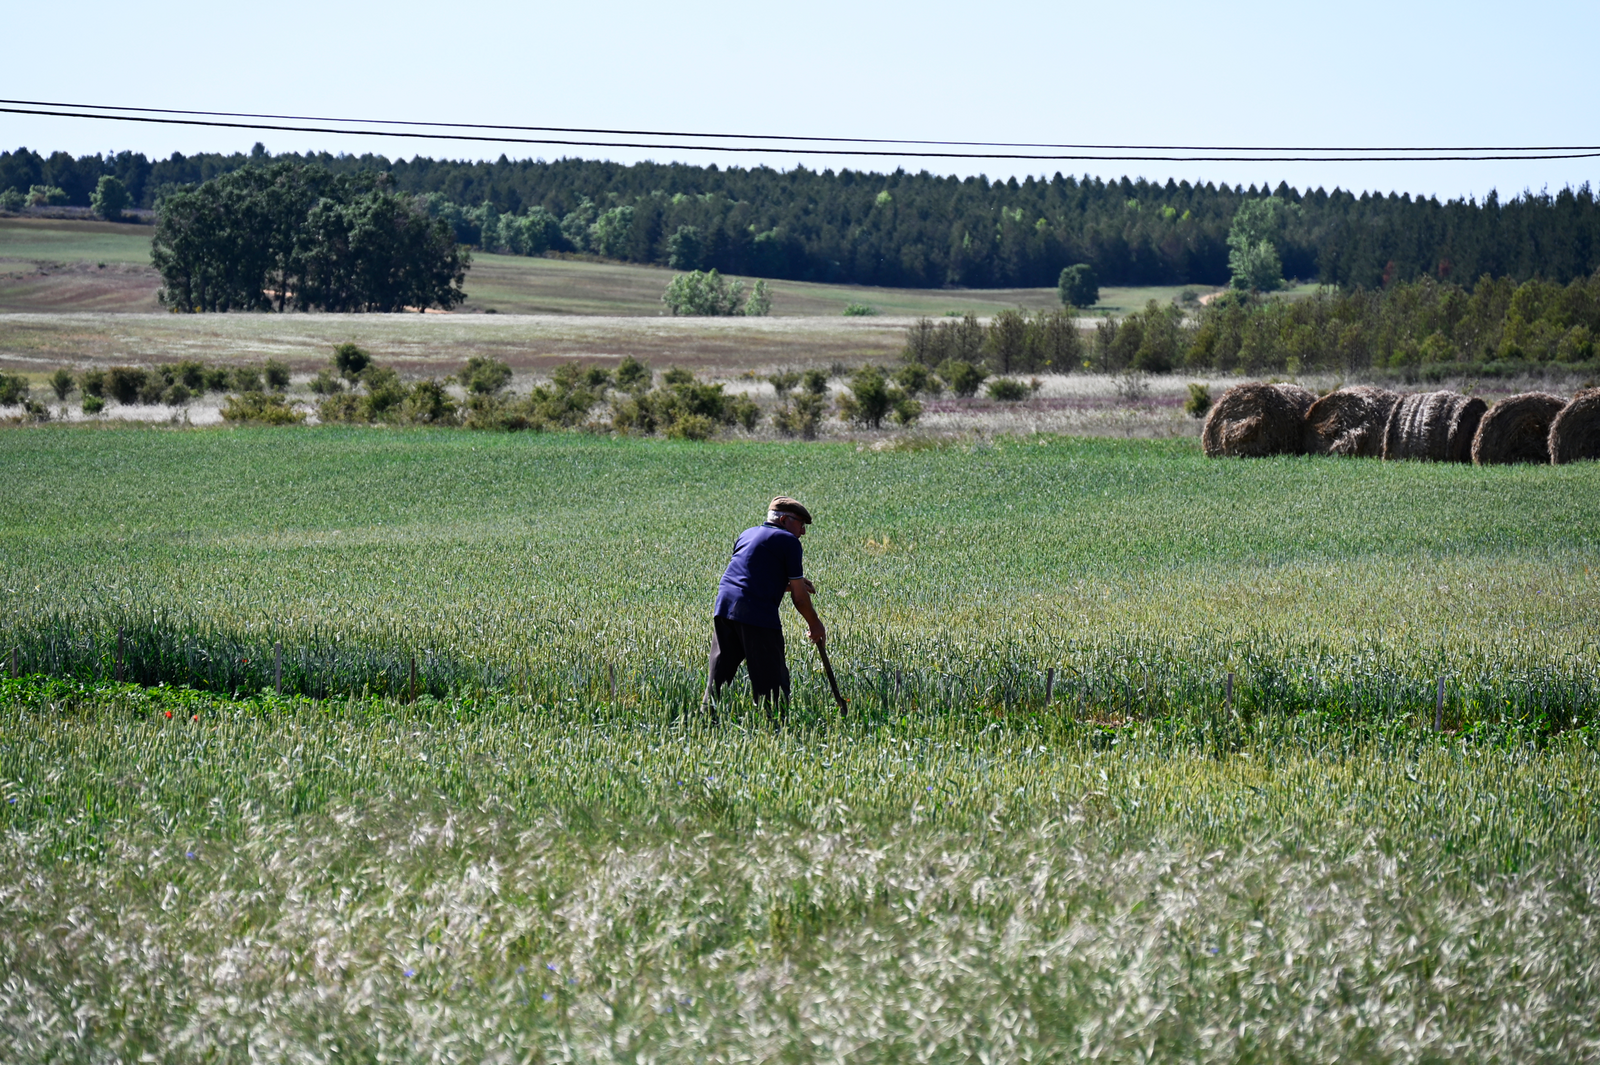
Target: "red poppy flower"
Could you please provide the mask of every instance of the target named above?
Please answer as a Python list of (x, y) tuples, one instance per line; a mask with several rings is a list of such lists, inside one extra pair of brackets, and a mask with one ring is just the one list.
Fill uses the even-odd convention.
[(173, 711), (169, 710), (165, 712), (166, 718), (171, 719), (173, 716)]

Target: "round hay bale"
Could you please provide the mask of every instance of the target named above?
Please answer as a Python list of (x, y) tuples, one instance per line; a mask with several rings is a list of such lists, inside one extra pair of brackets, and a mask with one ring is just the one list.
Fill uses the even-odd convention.
[(1321, 397), (1308, 409), (1305, 419), (1303, 446), (1306, 453), (1352, 457), (1381, 457), (1384, 431), (1389, 415), (1401, 397), (1397, 393), (1371, 386), (1350, 386)]
[(1548, 446), (1551, 463), (1562, 464), (1575, 461), (1600, 459), (1600, 388), (1582, 390), (1556, 415), (1551, 424), (1548, 440)]
[(1213, 406), (1207, 416), (1202, 432), (1202, 446), (1207, 457), (1258, 457), (1301, 453), (1304, 414), (1316, 397), (1309, 391), (1292, 384), (1249, 383), (1230, 388)]
[(1473, 437), (1486, 406), (1482, 400), (1446, 390), (1405, 395), (1394, 406), (1385, 425), (1381, 453), (1384, 460), (1468, 461)]
[(1550, 463), (1549, 438), (1552, 423), (1567, 402), (1560, 397), (1547, 393), (1522, 393), (1499, 401), (1483, 416), (1472, 445), (1472, 461), (1478, 465), (1530, 462)]

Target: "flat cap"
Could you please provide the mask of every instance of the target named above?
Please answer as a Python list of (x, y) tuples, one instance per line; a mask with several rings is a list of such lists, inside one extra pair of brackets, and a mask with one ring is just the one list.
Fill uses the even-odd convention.
[(795, 516), (803, 523), (809, 525), (813, 520), (808, 510), (795, 499), (785, 496), (778, 496), (773, 499), (769, 505), (768, 510), (772, 512), (786, 513)]

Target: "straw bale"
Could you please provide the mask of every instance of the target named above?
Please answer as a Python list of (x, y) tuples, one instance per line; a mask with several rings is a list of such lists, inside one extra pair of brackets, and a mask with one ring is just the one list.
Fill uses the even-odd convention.
[(1550, 458), (1553, 463), (1562, 464), (1575, 461), (1600, 459), (1600, 388), (1580, 391), (1553, 419), (1548, 439)]
[(1310, 454), (1356, 457), (1381, 457), (1384, 431), (1389, 415), (1401, 397), (1397, 393), (1371, 386), (1349, 386), (1319, 398), (1306, 412), (1304, 434), (1304, 450)]
[(1550, 456), (1548, 441), (1553, 420), (1567, 403), (1562, 398), (1548, 393), (1522, 393), (1499, 401), (1483, 416), (1472, 445), (1472, 461), (1478, 465), (1530, 462), (1550, 463)]
[(1478, 423), (1487, 407), (1483, 400), (1445, 390), (1405, 395), (1392, 409), (1383, 433), (1382, 456), (1385, 460), (1407, 460), (1467, 462)]
[(1259, 457), (1281, 454), (1298, 454), (1302, 451), (1304, 414), (1316, 397), (1310, 391), (1292, 384), (1249, 383), (1232, 387), (1214, 404), (1205, 421), (1202, 433), (1202, 443), (1205, 454), (1210, 457)]

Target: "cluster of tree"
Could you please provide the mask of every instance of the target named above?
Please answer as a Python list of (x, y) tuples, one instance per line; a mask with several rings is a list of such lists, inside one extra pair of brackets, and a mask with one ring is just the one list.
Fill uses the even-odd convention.
[(431, 307), (452, 308), (466, 298), (461, 286), (471, 258), (459, 249), (450, 228), (419, 210), (412, 200), (377, 186), (380, 175), (341, 175), (316, 165), (283, 163), (241, 169), (167, 195), (161, 202), (151, 258), (163, 278), (162, 302), (176, 311), (301, 310), (393, 312)]
[(768, 316), (771, 308), (770, 292), (765, 281), (757, 280), (746, 298), (742, 281), (728, 281), (714, 269), (708, 272), (697, 270), (673, 277), (661, 299), (673, 316)]
[(58, 151), (46, 158), (25, 149), (0, 154), (0, 188), (60, 187), (70, 202), (87, 206), (102, 175), (117, 177), (135, 205), (156, 205), (171, 189), (276, 159), (311, 164), (348, 176), (386, 174), (397, 192), (423, 197), (424, 208), (451, 227), (459, 242), (523, 254), (563, 251), (741, 275), (910, 287), (1052, 285), (1066, 265), (1091, 265), (1103, 284), (1227, 284), (1260, 248), (1229, 244), (1235, 215), (1244, 204), (1273, 196), (1289, 207), (1274, 245), (1282, 274), (1347, 287), (1374, 287), (1425, 276), (1469, 280), (1485, 275), (1566, 281), (1600, 268), (1600, 209), (1589, 187), (1476, 201), (1277, 188), (1061, 176), (1001, 181), (908, 173), (751, 169), (573, 160), (469, 162), (320, 154), (271, 156), (259, 145), (250, 154), (174, 156), (153, 162), (135, 153), (74, 158)]
[(1344, 373), (1374, 372), (1435, 379), (1463, 374), (1514, 375), (1552, 367), (1583, 373), (1600, 372), (1600, 272), (1565, 283), (1483, 277), (1471, 288), (1427, 278), (1379, 289), (1342, 292), (1327, 288), (1306, 299), (1289, 300), (1233, 291), (1192, 314), (1178, 306), (1150, 303), (1143, 312), (1098, 324), (1088, 359), (1088, 366), (1103, 373), (1135, 370), (1156, 373), (1189, 368), (1261, 374), (1320, 370)]
[(1007, 376), (1022, 372), (1068, 372), (1081, 368), (1085, 355), (1085, 343), (1070, 309), (1065, 308), (1039, 312), (1031, 317), (1017, 310), (1000, 311), (985, 324), (972, 315), (938, 321), (922, 318), (909, 327), (902, 360), (931, 371), (957, 395), (974, 396), (990, 372)]

